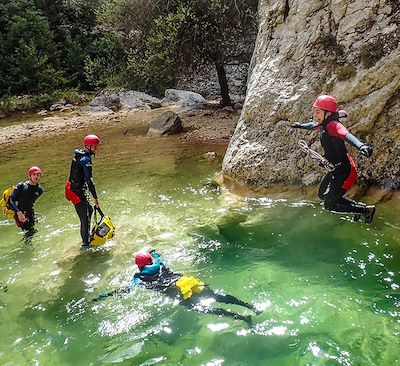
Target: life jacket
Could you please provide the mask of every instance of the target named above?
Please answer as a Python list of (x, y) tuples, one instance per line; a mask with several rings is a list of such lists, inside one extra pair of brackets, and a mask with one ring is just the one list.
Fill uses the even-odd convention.
[(330, 135), (328, 131), (328, 125), (336, 122), (340, 123), (339, 119), (340, 115), (338, 113), (334, 113), (326, 118), (324, 122), (320, 125), (320, 139), (321, 145), (324, 150), (324, 157), (332, 164), (338, 167), (338, 166), (342, 165), (342, 168), (350, 168), (350, 164), (346, 147), (344, 139)]
[(13, 218), (15, 214), (15, 212), (11, 209), (10, 209), (8, 205), (9, 199), (11, 195), (15, 188), (15, 186), (9, 186), (3, 193), (0, 201), (0, 205), (3, 213), (7, 218)]
[(161, 259), (152, 265), (146, 265), (140, 272), (135, 274), (132, 281), (132, 286), (134, 285), (143, 284), (147, 288), (156, 289), (162, 291), (166, 291), (174, 285), (177, 280), (183, 276), (178, 273), (173, 273), (167, 268)]
[(69, 180), (70, 181), (76, 184), (80, 184), (83, 185), (84, 183), (84, 175), (83, 170), (79, 162), (82, 158), (86, 156), (90, 156), (90, 154), (84, 150), (80, 149), (76, 149), (74, 152), (74, 156), (71, 163), (70, 173)]
[(82, 167), (79, 162), (83, 157), (88, 156), (88, 159), (90, 159), (90, 154), (80, 148), (75, 150), (74, 158), (72, 159), (69, 178), (65, 185), (65, 195), (66, 199), (70, 201), (75, 205), (76, 205), (84, 199), (84, 190), (86, 185), (85, 180), (84, 172)]
[[(115, 233), (115, 226), (111, 221), (110, 217), (104, 215), (100, 208), (95, 208), (95, 224), (92, 230), (90, 241), (90, 245), (95, 247), (103, 245), (105, 242), (113, 237)], [(97, 223), (96, 212), (97, 210), (101, 216), (100, 220)]]
[(76, 192), (79, 195), (81, 191), (85, 189), (86, 185), (85, 177), (83, 168), (80, 162), (82, 158), (86, 158), (90, 163), (91, 159), (90, 154), (84, 150), (80, 149), (76, 149), (75, 152), (74, 157), (72, 160), (70, 170), (70, 175), (68, 181), (71, 182), (71, 186), (72, 190)]

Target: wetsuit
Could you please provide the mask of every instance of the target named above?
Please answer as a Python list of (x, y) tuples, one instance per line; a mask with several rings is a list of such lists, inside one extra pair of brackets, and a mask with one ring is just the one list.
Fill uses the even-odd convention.
[[(10, 196), (8, 205), (15, 213), (14, 218), (17, 226), (24, 230), (30, 231), (33, 230), (35, 222), (34, 208), (34, 204), (38, 197), (42, 195), (43, 191), (42, 187), (38, 184), (34, 185), (29, 184), (29, 181), (18, 183)], [(24, 223), (19, 220), (16, 212), (21, 211), (25, 216), (27, 220)]]
[(74, 157), (71, 163), (70, 175), (67, 184), (70, 183), (69, 187), (70, 191), (77, 196), (73, 202), (81, 224), (80, 230), (82, 241), (84, 246), (88, 246), (90, 243), (90, 221), (93, 210), (87, 199), (88, 191), (92, 194), (93, 198), (97, 200), (97, 195), (94, 182), (92, 175), (92, 163), (91, 154), (87, 151), (76, 148)]
[(347, 152), (345, 141), (359, 149), (365, 145), (348, 131), (339, 121), (339, 114), (336, 112), (327, 117), (322, 124), (318, 124), (312, 121), (298, 125), (295, 127), (311, 130), (319, 130), (321, 144), (324, 150), (324, 156), (334, 167), (333, 171), (328, 173), (323, 179), (319, 188), (318, 195), (324, 202), (325, 209), (337, 212), (344, 212), (360, 214), (364, 214), (369, 211), (364, 203), (352, 200), (344, 195), (356, 181), (358, 176), (353, 159)]
[(201, 300), (205, 298), (212, 298), (217, 302), (242, 306), (255, 311), (254, 307), (250, 304), (242, 301), (231, 295), (226, 295), (215, 293), (212, 289), (205, 285), (203, 290), (199, 293), (194, 293), (188, 299), (184, 299), (176, 283), (183, 275), (178, 273), (174, 273), (168, 269), (163, 261), (156, 252), (152, 252), (151, 254), (154, 260), (154, 264), (144, 266), (140, 271), (134, 275), (131, 286), (140, 284), (142, 281), (145, 286), (160, 290), (170, 297), (179, 299), (181, 304), (186, 306), (193, 310), (201, 312), (232, 317), (232, 318), (247, 321), (251, 321), (251, 317), (242, 315), (228, 311), (224, 309), (220, 308), (213, 309), (207, 306), (201, 304)]
[(134, 286), (143, 285), (147, 288), (151, 288), (161, 291), (172, 298), (178, 298), (181, 304), (186, 306), (193, 310), (201, 312), (232, 317), (232, 318), (251, 322), (251, 315), (245, 316), (219, 308), (213, 309), (200, 303), (203, 298), (213, 298), (215, 301), (227, 304), (232, 304), (242, 306), (257, 312), (253, 305), (240, 300), (231, 295), (226, 295), (215, 293), (212, 289), (205, 285), (203, 290), (199, 293), (195, 293), (187, 299), (184, 299), (176, 283), (183, 275), (178, 273), (174, 273), (167, 268), (164, 262), (154, 250), (151, 254), (154, 260), (153, 264), (142, 267), (139, 272), (134, 275), (131, 284), (125, 288), (104, 293), (94, 300), (98, 300), (113, 295), (117, 295), (129, 292)]

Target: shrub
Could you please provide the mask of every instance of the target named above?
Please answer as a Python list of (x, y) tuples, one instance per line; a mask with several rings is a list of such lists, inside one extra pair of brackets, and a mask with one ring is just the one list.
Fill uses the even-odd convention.
[(106, 33), (101, 37), (90, 45), (89, 51), (84, 61), (85, 78), (89, 84), (94, 87), (98, 87), (117, 86), (121, 84), (123, 77), (123, 71), (125, 67), (126, 59), (126, 54), (121, 37), (114, 33)]
[(68, 103), (76, 105), (88, 99), (83, 95), (80, 93), (75, 89), (67, 89), (65, 90), (58, 90), (53, 93), (52, 96), (53, 101), (55, 101), (63, 99)]
[(385, 43), (380, 41), (380, 40), (375, 41), (377, 42), (371, 42), (367, 44), (360, 50), (359, 57), (360, 62), (363, 66), (365, 68), (369, 68), (375, 65), (377, 61), (379, 61), (384, 55), (384, 45)]
[(320, 38), (320, 40), (319, 40), (322, 45), (323, 49), (328, 52), (332, 52), (336, 54), (336, 56), (342, 56), (344, 52), (344, 46), (336, 42), (336, 37), (331, 34), (323, 34)]

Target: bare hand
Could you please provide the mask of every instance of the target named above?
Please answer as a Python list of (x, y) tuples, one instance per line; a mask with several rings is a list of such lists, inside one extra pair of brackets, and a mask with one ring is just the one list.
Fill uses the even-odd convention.
[(98, 198), (96, 199), (94, 199), (94, 203), (97, 208), (99, 208), (99, 203)]
[(27, 221), (27, 220), (23, 212), (19, 211), (17, 212), (18, 220), (23, 223)]

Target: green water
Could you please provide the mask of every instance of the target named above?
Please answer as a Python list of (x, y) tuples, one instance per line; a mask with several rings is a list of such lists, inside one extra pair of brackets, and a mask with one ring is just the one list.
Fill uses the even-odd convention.
[[(175, 138), (153, 139), (121, 133), (126, 126), (122, 124), (107, 130), (104, 126), (96, 130), (103, 142), (94, 162), (94, 173), (102, 208), (113, 220), (117, 227), (116, 237), (99, 250), (80, 253), (79, 223), (73, 207), (63, 198), (73, 147), (78, 146), (82, 136), (90, 130), (83, 129), (58, 138), (48, 137), (20, 146), (7, 147), (0, 152), (0, 188), (22, 180), (29, 165), (38, 163), (45, 172), (42, 181), (45, 192), (35, 207), (39, 215), (38, 232), (30, 244), (26, 244), (14, 224), (4, 219), (0, 220), (0, 280), (3, 288), (0, 292), (0, 365), (9, 365), (279, 365), (400, 365), (399, 341), (400, 325), (400, 225), (398, 200), (380, 206), (372, 226), (351, 222), (348, 217), (330, 214), (322, 210), (318, 200), (257, 198), (241, 199), (209, 184), (221, 165), (203, 160), (202, 153), (213, 150), (223, 154), (224, 146), (196, 145)], [(174, 270), (200, 277), (213, 288), (235, 295), (264, 309), (263, 313), (253, 317), (252, 328), (243, 322), (190, 311), (159, 293), (139, 288), (121, 298), (111, 298), (95, 303), (89, 301), (101, 292), (126, 285), (135, 271), (132, 253), (147, 244), (155, 246)], [(250, 314), (247, 309), (224, 305), (233, 311)]]

